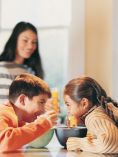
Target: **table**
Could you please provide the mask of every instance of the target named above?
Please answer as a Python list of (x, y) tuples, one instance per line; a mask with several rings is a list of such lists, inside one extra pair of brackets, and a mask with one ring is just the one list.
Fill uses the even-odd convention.
[(118, 157), (118, 153), (117, 155), (109, 155), (99, 154), (95, 154), (87, 152), (69, 152), (65, 149), (61, 148), (55, 149), (57, 148), (52, 148), (48, 149), (44, 148), (45, 149), (24, 149), (19, 152), (8, 153), (4, 154), (0, 154), (0, 157)]
[(0, 153), (0, 157), (118, 157), (118, 154), (114, 155), (111, 155), (107, 154), (109, 155), (105, 154), (107, 155), (101, 154), (95, 154), (87, 152), (69, 152), (60, 145), (57, 139), (55, 133), (53, 137), (53, 138), (47, 147), (48, 148), (43, 148), (39, 149), (29, 148), (27, 147), (15, 152), (9, 153), (3, 153), (5, 154)]

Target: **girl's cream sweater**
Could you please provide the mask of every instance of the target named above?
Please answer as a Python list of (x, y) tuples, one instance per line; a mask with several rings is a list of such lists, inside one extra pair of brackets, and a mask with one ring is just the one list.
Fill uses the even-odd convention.
[(88, 129), (88, 131), (94, 135), (94, 137), (92, 141), (89, 141), (87, 137), (83, 138), (80, 138), (78, 142), (79, 142), (80, 147), (82, 150), (97, 153), (118, 153), (118, 130), (117, 126), (115, 126), (114, 122), (110, 119), (108, 115), (107, 115), (102, 107), (99, 107), (97, 108), (86, 116), (85, 121), (85, 123)]

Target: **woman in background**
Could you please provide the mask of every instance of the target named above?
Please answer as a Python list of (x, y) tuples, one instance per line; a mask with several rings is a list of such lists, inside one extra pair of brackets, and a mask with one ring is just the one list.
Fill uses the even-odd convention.
[[(114, 111), (115, 108), (118, 111), (118, 103), (114, 102), (112, 98), (108, 97), (104, 89), (93, 79), (89, 77), (81, 77), (72, 80), (65, 86), (64, 95), (64, 99), (67, 106), (68, 113), (73, 115), (78, 119), (82, 119), (91, 135), (91, 137), (79, 138), (74, 137), (70, 137), (67, 141), (67, 149), (70, 150), (80, 150), (92, 152), (97, 153), (118, 153), (118, 112), (115, 112)], [(110, 106), (112, 109), (109, 110)]]
[(44, 74), (40, 56), (39, 52), (38, 43), (38, 37), (37, 30), (35, 27), (35, 26), (30, 23), (26, 22), (19, 22), (14, 28), (11, 34), (11, 35), (6, 43), (6, 44), (3, 51), (0, 56), (0, 103), (2, 103), (7, 100), (8, 96), (8, 89), (13, 79), (18, 75), (26, 72), (31, 73), (43, 79), (44, 78)]

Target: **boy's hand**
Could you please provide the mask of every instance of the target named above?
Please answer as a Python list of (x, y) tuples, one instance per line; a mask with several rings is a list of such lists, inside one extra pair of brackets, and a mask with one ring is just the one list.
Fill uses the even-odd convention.
[(44, 117), (42, 118), (48, 119), (48, 120), (53, 127), (56, 123), (57, 119), (57, 114), (54, 110), (50, 110), (50, 111), (45, 112), (45, 114), (43, 114), (40, 116), (38, 117)]
[(48, 99), (45, 105), (45, 111), (48, 111), (53, 110), (52, 98), (51, 98), (49, 99)]
[(45, 105), (45, 111), (55, 110), (57, 114), (58, 113), (60, 112), (60, 109), (58, 105), (53, 104), (53, 99), (51, 98), (49, 99), (48, 99)]

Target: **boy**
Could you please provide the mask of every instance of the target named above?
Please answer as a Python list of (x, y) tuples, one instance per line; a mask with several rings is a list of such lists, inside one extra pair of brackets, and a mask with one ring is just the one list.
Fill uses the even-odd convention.
[(12, 83), (9, 90), (9, 103), (0, 106), (0, 152), (8, 152), (17, 149), (30, 142), (39, 136), (40, 136), (50, 129), (55, 123), (57, 118), (56, 112), (52, 110), (47, 112), (44, 115), (45, 104), (48, 98), (51, 97), (51, 93), (49, 88), (47, 84), (42, 80), (39, 78), (35, 76), (30, 74), (25, 73), (16, 77), (16, 78)]

